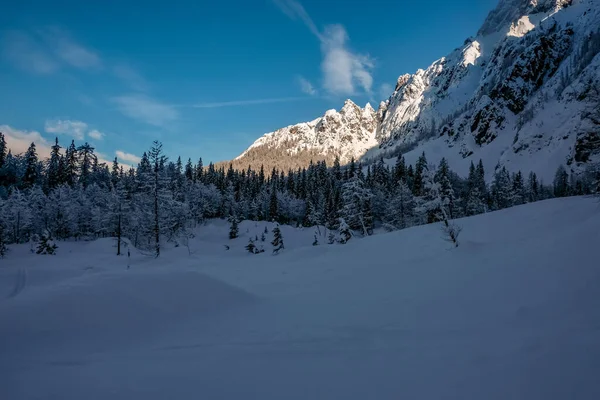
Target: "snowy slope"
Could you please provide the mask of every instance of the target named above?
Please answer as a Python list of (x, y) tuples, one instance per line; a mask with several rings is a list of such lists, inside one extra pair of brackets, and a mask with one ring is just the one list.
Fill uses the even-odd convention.
[[(314, 231), (282, 227), (287, 249), (280, 256), (246, 254), (243, 249), (249, 236), (260, 235), (265, 225), (246, 222), (241, 225), (242, 238), (226, 241), (227, 224), (217, 221), (199, 230), (189, 256), (186, 247), (168, 250), (157, 260), (134, 252), (129, 271), (125, 257), (114, 257), (111, 241), (60, 243), (58, 256), (29, 255), (27, 247), (15, 247), (0, 268), (0, 399), (230, 399), (249, 398), (272, 399), (534, 399), (600, 399), (600, 292), (600, 268), (595, 251), (600, 240), (600, 206), (594, 198), (563, 198), (526, 205), (458, 221), (464, 228), (461, 247), (453, 249), (439, 237), (439, 227), (432, 225), (356, 240), (347, 245), (311, 246)], [(221, 246), (225, 243), (232, 245), (228, 252)]]
[(550, 0), (546, 1), (524, 0), (503, 0), (489, 16), (477, 36), (467, 40), (464, 45), (426, 69), (400, 78), (393, 94), (382, 106), (386, 113), (376, 135), (381, 145), (369, 153), (368, 157), (385, 156), (410, 145), (419, 154), (431, 146), (427, 142), (437, 137), (439, 153), (430, 160), (436, 162), (442, 157), (450, 158), (453, 169), (464, 171), (472, 160), (483, 159), (489, 166), (504, 165), (511, 170), (533, 171), (548, 179), (560, 164), (569, 164), (575, 173), (584, 169), (587, 163), (600, 160), (600, 144), (596, 138), (598, 126), (590, 121), (589, 112), (600, 107), (600, 78), (598, 67), (600, 63), (600, 2), (588, 0)]

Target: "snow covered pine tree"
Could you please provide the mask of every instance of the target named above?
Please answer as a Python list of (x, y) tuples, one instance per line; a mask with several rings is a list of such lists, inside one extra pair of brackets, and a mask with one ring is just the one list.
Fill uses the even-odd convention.
[(274, 246), (273, 253), (273, 254), (277, 254), (282, 250), (284, 249), (283, 237), (282, 236), (281, 231), (278, 225), (273, 229), (274, 238), (272, 242), (270, 243)]

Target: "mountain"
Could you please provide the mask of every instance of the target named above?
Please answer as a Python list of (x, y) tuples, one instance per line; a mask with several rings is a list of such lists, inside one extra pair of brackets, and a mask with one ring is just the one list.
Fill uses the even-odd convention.
[(342, 164), (350, 162), (352, 158), (359, 159), (369, 149), (378, 145), (375, 135), (379, 120), (377, 113), (368, 102), (363, 109), (350, 100), (347, 100), (339, 112), (335, 110), (329, 110), (322, 116), (312, 121), (289, 126), (264, 135), (256, 141), (243, 153), (232, 162), (241, 169), (251, 165), (258, 168), (262, 163), (269, 171), (272, 167), (285, 170), (307, 166), (311, 161), (324, 160), (331, 164), (338, 156)]
[(328, 111), (324, 117), (308, 123), (291, 126), (263, 136), (235, 161), (243, 164), (274, 159), (287, 155), (304, 155), (299, 163), (306, 162), (308, 155), (326, 157), (339, 155), (342, 162), (364, 155), (363, 159), (393, 158), (402, 152), (411, 164), (424, 150), (430, 162), (437, 162), (444, 156), (458, 173), (465, 175), (470, 162), (483, 159), (490, 174), (498, 164), (512, 170), (535, 171), (546, 180), (550, 179), (558, 165), (567, 164), (573, 172), (582, 172), (590, 163), (600, 161), (600, 5), (597, 0), (502, 0), (489, 15), (476, 36), (467, 39), (464, 44), (426, 69), (400, 76), (394, 91), (375, 113), (368, 105), (363, 111), (348, 100), (339, 113)]

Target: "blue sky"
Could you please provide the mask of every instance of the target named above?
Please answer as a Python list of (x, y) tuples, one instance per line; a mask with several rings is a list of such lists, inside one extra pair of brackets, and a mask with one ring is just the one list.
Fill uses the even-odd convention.
[(34, 139), (43, 155), (46, 144), (58, 136), (61, 143), (90, 141), (105, 159), (112, 160), (116, 154), (126, 162), (134, 163), (154, 139), (161, 140), (169, 156), (217, 161), (235, 157), (262, 134), (290, 124), (314, 119), (330, 108), (340, 108), (347, 97), (362, 105), (369, 101), (375, 106), (390, 94), (398, 76), (427, 66), (463, 43), (464, 39), (475, 34), (487, 14), (496, 5), (497, 0), (376, 1), (364, 2), (341, 0), (260, 0), (139, 2), (135, 1), (23, 1), (8, 2), (0, 15), (0, 80), (2, 89), (0, 127), (17, 151)]

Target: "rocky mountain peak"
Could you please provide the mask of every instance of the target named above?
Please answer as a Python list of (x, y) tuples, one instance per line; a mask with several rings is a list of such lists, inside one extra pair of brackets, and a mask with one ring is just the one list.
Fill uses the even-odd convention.
[(526, 15), (553, 12), (569, 6), (573, 3), (573, 0), (501, 0), (496, 8), (488, 16), (478, 34), (480, 36), (484, 36), (505, 30), (510, 26)]

